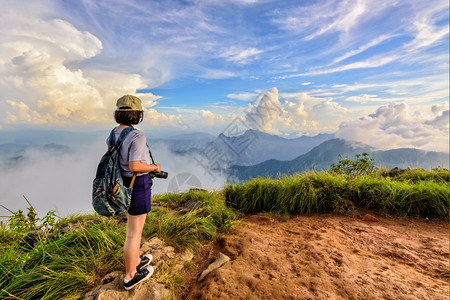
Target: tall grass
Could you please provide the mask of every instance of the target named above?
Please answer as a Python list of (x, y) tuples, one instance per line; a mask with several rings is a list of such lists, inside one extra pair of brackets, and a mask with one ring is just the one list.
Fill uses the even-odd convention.
[[(147, 221), (144, 228), (145, 234), (149, 236), (158, 236), (167, 243), (174, 246), (179, 249), (184, 249), (189, 248), (195, 251), (199, 250), (199, 245), (205, 241), (211, 240), (221, 233), (226, 232), (237, 218), (237, 215), (225, 205), (223, 192), (190, 191), (185, 193), (171, 194), (166, 194), (156, 197), (154, 201), (159, 201), (165, 204), (165, 206), (154, 208), (152, 213), (147, 216)], [(194, 210), (181, 216), (170, 213), (172, 209), (189, 202), (197, 202), (199, 203)]]
[(121, 266), (121, 250), (124, 240), (124, 228), (113, 221), (98, 223), (91, 223), (85, 226), (81, 223), (75, 224), (73, 230), (65, 233), (56, 230), (51, 234), (41, 236), (39, 241), (30, 249), (22, 244), (20, 240), (10, 246), (0, 259), (0, 299), (58, 299), (62, 298), (73, 299), (80, 297), (87, 287), (97, 285), (99, 281), (108, 271)]
[[(30, 232), (16, 232), (4, 224), (0, 224), (0, 249), (3, 253), (0, 257), (0, 299), (78, 299), (87, 291), (100, 283), (102, 277), (115, 270), (123, 270), (123, 248), (125, 236), (126, 223), (115, 217), (107, 218), (90, 215), (75, 215), (62, 219), (52, 228), (45, 232), (32, 232), (37, 238), (31, 243), (25, 241)], [(161, 195), (154, 197), (153, 201), (159, 201), (165, 205), (158, 207), (154, 207), (148, 216), (144, 229), (144, 238), (159, 237), (179, 250), (189, 248), (196, 251), (201, 243), (212, 239), (229, 228), (238, 216), (226, 206), (223, 193), (213, 192), (190, 191), (186, 193)], [(183, 203), (197, 200), (201, 205), (189, 213), (178, 216), (170, 211)], [(170, 276), (179, 278), (179, 274), (172, 272)]]
[(265, 212), (277, 212), (295, 214), (328, 212), (345, 213), (350, 211), (357, 207), (371, 209), (387, 215), (408, 215), (433, 216), (449, 218), (449, 197), (450, 183), (445, 180), (450, 172), (444, 170), (433, 171), (422, 171), (410, 171), (400, 178), (385, 177), (378, 173), (356, 176), (349, 176), (342, 174), (334, 174), (327, 172), (314, 172), (282, 177), (278, 179), (260, 178), (253, 179), (243, 184), (228, 184), (224, 190), (227, 204), (245, 213)]

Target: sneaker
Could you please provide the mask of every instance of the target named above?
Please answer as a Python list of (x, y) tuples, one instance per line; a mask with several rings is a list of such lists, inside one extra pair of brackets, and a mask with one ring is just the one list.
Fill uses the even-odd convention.
[(139, 269), (141, 270), (137, 271), (132, 279), (128, 281), (124, 279), (124, 286), (125, 290), (129, 290), (136, 286), (138, 284), (150, 278), (154, 271), (153, 267), (150, 266), (150, 267)]
[(136, 267), (136, 271), (139, 271), (140, 269), (145, 267), (149, 265), (152, 260), (152, 256), (151, 254), (147, 254), (141, 257), (140, 256), (140, 261), (138, 265)]

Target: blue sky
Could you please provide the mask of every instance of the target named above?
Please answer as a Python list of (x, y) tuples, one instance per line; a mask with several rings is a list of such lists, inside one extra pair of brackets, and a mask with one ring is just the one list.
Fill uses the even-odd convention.
[(280, 113), (259, 130), (286, 136), (312, 135), (324, 132), (335, 133), (340, 137), (371, 144), (379, 148), (414, 147), (429, 150), (448, 151), (449, 37), (449, 4), (447, 0), (407, 1), (358, 0), (338, 1), (271, 1), (267, 0), (193, 1), (119, 1), (115, 0), (19, 1), (0, 0), (3, 9), (0, 15), (0, 130), (35, 127), (81, 130), (94, 127), (106, 129), (114, 125), (111, 115), (117, 98), (126, 93), (137, 94), (146, 104), (146, 119), (141, 128), (155, 132), (200, 131), (218, 134), (234, 119), (257, 107), (266, 98), (279, 105)]

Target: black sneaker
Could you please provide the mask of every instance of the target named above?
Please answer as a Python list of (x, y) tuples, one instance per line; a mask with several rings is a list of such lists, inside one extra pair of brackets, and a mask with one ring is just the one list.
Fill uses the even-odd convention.
[(138, 265), (136, 267), (136, 271), (139, 271), (140, 269), (145, 267), (149, 265), (152, 260), (152, 256), (151, 254), (147, 254), (141, 257), (140, 256), (140, 261)]
[(131, 289), (138, 284), (150, 278), (154, 271), (153, 267), (152, 266), (148, 266), (150, 267), (140, 269), (140, 270), (136, 272), (134, 276), (131, 280), (127, 281), (126, 282), (124, 278), (124, 286), (125, 290), (129, 290)]

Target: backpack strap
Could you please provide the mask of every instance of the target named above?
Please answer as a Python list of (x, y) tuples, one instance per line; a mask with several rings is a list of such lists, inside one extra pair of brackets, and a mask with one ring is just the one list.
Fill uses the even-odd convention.
[[(108, 151), (113, 151), (116, 147), (117, 151), (119, 151), (126, 137), (131, 131), (135, 130), (135, 128), (131, 126), (123, 129), (116, 143), (115, 140), (115, 128), (113, 128), (110, 134)], [(134, 183), (137, 175), (136, 171), (133, 175), (129, 188), (133, 188)]]
[(127, 127), (123, 129), (116, 143), (115, 138), (115, 128), (113, 128), (110, 134), (109, 139), (109, 147), (114, 147), (118, 149), (120, 149), (121, 146), (126, 136), (133, 130), (135, 130), (135, 128), (133, 127)]

